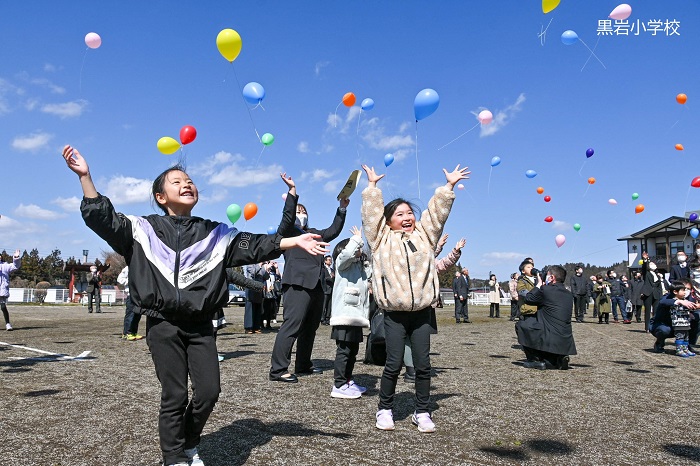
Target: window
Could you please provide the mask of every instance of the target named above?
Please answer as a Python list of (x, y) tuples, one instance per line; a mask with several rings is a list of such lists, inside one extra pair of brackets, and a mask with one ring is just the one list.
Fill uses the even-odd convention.
[(666, 242), (664, 241), (662, 242), (658, 242), (655, 244), (656, 256), (659, 256), (666, 257), (667, 253), (666, 246)]
[(679, 252), (683, 252), (684, 250), (684, 243), (681, 241), (673, 241), (671, 242), (670, 243), (671, 255), (674, 255)]

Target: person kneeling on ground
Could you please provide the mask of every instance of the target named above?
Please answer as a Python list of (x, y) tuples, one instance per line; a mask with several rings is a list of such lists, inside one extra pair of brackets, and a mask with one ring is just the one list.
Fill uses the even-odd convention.
[(537, 306), (536, 317), (521, 321), (516, 324), (516, 331), (519, 343), (534, 352), (536, 359), (525, 363), (527, 368), (545, 369), (547, 364), (559, 369), (568, 369), (569, 361), (569, 355), (577, 354), (572, 332), (571, 319), (571, 311), (573, 304), (573, 295), (564, 285), (566, 274), (565, 269), (556, 265), (550, 267), (546, 277), (546, 282), (545, 286), (539, 276), (535, 286), (525, 297), (525, 303)]
[(690, 321), (689, 317), (691, 310), (699, 308), (699, 305), (688, 300), (693, 285), (688, 279), (671, 282), (671, 291), (660, 300), (650, 325), (650, 332), (657, 338), (654, 347), (654, 352), (663, 354), (664, 350), (665, 339), (673, 335), (676, 337), (676, 355), (683, 357), (694, 355), (688, 348), (687, 340)]

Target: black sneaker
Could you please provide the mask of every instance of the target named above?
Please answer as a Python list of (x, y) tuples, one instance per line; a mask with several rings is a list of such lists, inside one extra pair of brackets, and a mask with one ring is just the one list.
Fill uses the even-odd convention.
[(523, 367), (528, 368), (542, 370), (546, 370), (546, 364), (542, 361), (527, 361), (523, 363)]
[(665, 346), (661, 345), (655, 344), (653, 350), (651, 350), (655, 353), (663, 353), (665, 352), (664, 347)]

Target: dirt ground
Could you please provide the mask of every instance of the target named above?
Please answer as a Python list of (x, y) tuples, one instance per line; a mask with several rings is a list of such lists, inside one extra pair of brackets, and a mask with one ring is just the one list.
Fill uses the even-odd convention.
[[(441, 330), (432, 339), (431, 360), (437, 374), (432, 383), (432, 407), (437, 433), (421, 435), (409, 421), (413, 410), (413, 386), (399, 380), (395, 410), (396, 431), (386, 433), (373, 427), (382, 368), (358, 363), (354, 380), (370, 389), (360, 400), (330, 399), (335, 345), (328, 326), (319, 328), (314, 351), (314, 365), (328, 370), (321, 375), (301, 377), (298, 385), (267, 381), (274, 332), (248, 336), (242, 333), (242, 307), (226, 308), (226, 317), (232, 324), (219, 334), (219, 349), (226, 357), (221, 364), (222, 395), (201, 439), (200, 454), (207, 466), (291, 464), (317, 465), (444, 464), (686, 464), (700, 462), (698, 384), (700, 377), (700, 357), (685, 359), (673, 356), (669, 339), (666, 354), (650, 353), (653, 338), (644, 333), (642, 324), (575, 324), (574, 332), (579, 355), (572, 357), (571, 371), (525, 369), (513, 329), (507, 318), (488, 319), (486, 309), (471, 307), (472, 324), (455, 325), (451, 307), (437, 311)], [(156, 424), (160, 391), (145, 340), (129, 343), (120, 339), (124, 307), (105, 307), (103, 314), (89, 314), (82, 306), (9, 306), (15, 332), (0, 332), (0, 419), (0, 463), (16, 465), (158, 465), (161, 461)]]

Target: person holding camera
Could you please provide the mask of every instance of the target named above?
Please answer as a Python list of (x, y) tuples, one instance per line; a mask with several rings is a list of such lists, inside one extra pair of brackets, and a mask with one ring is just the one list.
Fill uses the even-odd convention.
[(93, 313), (93, 299), (96, 303), (96, 313), (101, 313), (100, 303), (101, 305), (101, 285), (102, 281), (101, 274), (96, 265), (90, 266), (90, 273), (87, 274), (87, 280), (88, 284), (87, 288), (88, 302), (88, 313)]

